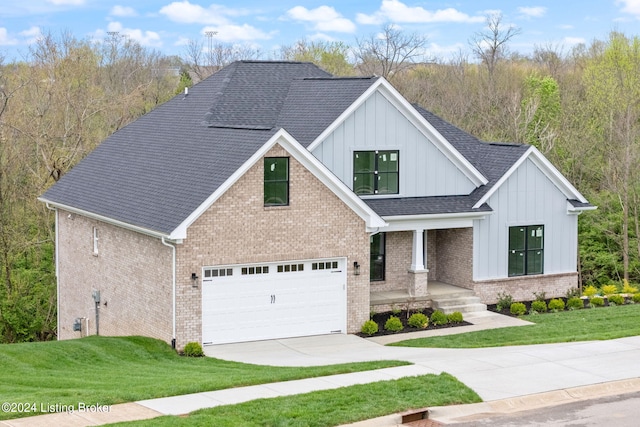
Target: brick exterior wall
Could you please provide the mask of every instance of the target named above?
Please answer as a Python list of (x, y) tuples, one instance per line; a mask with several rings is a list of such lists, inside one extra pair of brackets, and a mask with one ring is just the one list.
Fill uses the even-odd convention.
[(535, 299), (533, 293), (545, 292), (547, 298), (564, 297), (569, 289), (578, 287), (578, 273), (573, 273), (540, 275), (513, 277), (503, 279), (479, 281), (473, 282), (473, 288), (477, 296), (481, 298), (482, 302), (486, 304), (493, 304), (497, 302), (497, 293), (506, 293), (511, 295), (515, 301), (529, 301)]
[[(101, 292), (101, 302), (99, 312), (99, 335), (142, 335), (157, 338), (170, 342), (172, 337), (172, 251), (158, 239), (65, 211), (58, 210), (58, 221), (59, 297), (58, 304), (59, 316), (58, 339), (80, 338), (81, 333), (73, 331), (74, 318), (89, 318), (89, 333), (83, 332), (82, 336), (96, 334), (95, 307), (92, 295), (93, 289)], [(98, 254), (93, 253), (93, 227), (98, 229)]]
[[(265, 157), (290, 157), (290, 205), (283, 207), (265, 207), (263, 199), (263, 160), (259, 161), (249, 170), (201, 216), (189, 227), (187, 237), (182, 244), (178, 245), (177, 264), (178, 347), (189, 341), (201, 341), (201, 289), (192, 287), (190, 278), (192, 272), (201, 274), (202, 267), (221, 265), (337, 257), (347, 257), (347, 332), (357, 332), (369, 316), (369, 237), (363, 220), (280, 146), (276, 144)], [(357, 276), (353, 274), (353, 261), (361, 264), (361, 274)]]
[(397, 232), (385, 233), (385, 280), (371, 282), (371, 291), (388, 291), (401, 289), (406, 290), (409, 285), (409, 281), (408, 272), (411, 266), (412, 242), (413, 236), (411, 231)]
[(473, 277), (473, 228), (462, 228), (460, 229), (447, 229), (437, 230), (436, 237), (436, 243), (437, 247), (436, 258), (437, 271), (436, 280), (453, 285), (471, 289)]
[(427, 253), (427, 263), (426, 267), (429, 271), (428, 276), (428, 280), (437, 280), (438, 271), (439, 271), (437, 260), (437, 230), (424, 230), (427, 235), (427, 243), (426, 247)]

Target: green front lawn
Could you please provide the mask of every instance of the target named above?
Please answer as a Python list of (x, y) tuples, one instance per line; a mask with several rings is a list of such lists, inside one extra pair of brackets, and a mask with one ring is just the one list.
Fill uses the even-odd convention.
[(411, 339), (391, 344), (397, 346), (451, 348), (469, 348), (488, 347), (581, 341), (594, 340), (605, 340), (640, 335), (640, 304), (595, 308), (522, 316), (521, 319), (536, 323), (531, 325), (488, 330), (438, 337)]
[[(271, 367), (229, 362), (211, 358), (191, 358), (181, 357), (164, 342), (144, 337), (93, 337), (64, 341), (0, 345), (0, 402), (35, 403), (36, 409), (42, 405), (78, 405), (78, 403), (107, 405), (153, 398), (297, 379), (361, 371), (409, 364), (405, 362), (393, 361), (370, 362), (306, 368), (294, 367)], [(9, 413), (0, 411), (0, 420), (31, 415), (32, 413)]]
[(428, 375), (347, 387), (292, 396), (256, 400), (240, 404), (200, 410), (181, 417), (169, 416), (143, 421), (116, 424), (120, 426), (148, 426), (187, 427), (207, 426), (226, 427), (291, 426), (322, 427), (335, 426), (423, 407), (481, 402), (479, 396), (450, 375), (443, 373), (439, 375)]

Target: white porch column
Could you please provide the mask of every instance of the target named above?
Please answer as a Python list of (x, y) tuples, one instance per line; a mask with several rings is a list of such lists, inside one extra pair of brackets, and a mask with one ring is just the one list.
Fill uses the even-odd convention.
[(412, 260), (409, 275), (409, 281), (408, 292), (411, 297), (422, 297), (427, 296), (428, 278), (428, 271), (425, 267), (425, 261), (426, 257), (423, 249), (426, 247), (426, 239), (427, 233), (424, 232), (424, 229), (418, 229), (413, 231)]
[(411, 271), (421, 271), (425, 270), (425, 258), (424, 247), (426, 239), (426, 235), (422, 229), (413, 231), (412, 259), (411, 267)]

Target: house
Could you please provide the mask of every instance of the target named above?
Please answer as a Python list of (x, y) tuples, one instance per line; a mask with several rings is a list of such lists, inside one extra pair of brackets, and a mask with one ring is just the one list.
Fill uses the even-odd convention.
[(498, 292), (506, 292), (518, 299), (530, 299), (534, 291), (557, 297), (578, 284), (576, 271), (578, 214), (594, 208), (534, 146), (484, 143), (418, 106), (411, 105), (383, 77), (336, 78), (309, 63), (244, 61), (233, 63), (107, 138), (103, 143), (39, 198), (55, 211), (58, 294), (58, 337), (65, 340), (86, 334), (143, 335), (164, 339), (180, 349), (190, 340), (210, 344), (319, 334), (357, 332), (370, 315), (372, 296), (393, 291), (429, 305), (429, 283), (445, 283), (470, 290), (485, 303), (495, 302)]

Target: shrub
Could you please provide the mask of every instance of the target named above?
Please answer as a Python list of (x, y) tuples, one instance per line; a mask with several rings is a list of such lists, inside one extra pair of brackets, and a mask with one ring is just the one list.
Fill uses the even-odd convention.
[(372, 335), (378, 332), (379, 328), (378, 329), (378, 325), (375, 321), (371, 320), (367, 320), (362, 326), (361, 329), (361, 333), (368, 335)]
[(421, 328), (425, 328), (428, 326), (429, 320), (427, 316), (425, 314), (421, 313), (414, 313), (409, 317), (408, 322), (409, 326), (421, 329)]
[(496, 305), (496, 307), (498, 311), (502, 311), (506, 309), (509, 309), (513, 302), (513, 297), (505, 292), (501, 292), (497, 294), (498, 299)]
[(459, 323), (463, 322), (463, 316), (461, 312), (457, 311), (455, 312), (453, 312), (447, 315), (447, 318), (450, 323)]
[(386, 330), (392, 332), (398, 332), (404, 329), (404, 327), (401, 321), (398, 317), (394, 316), (390, 316), (385, 323), (384, 328)]
[(610, 304), (612, 303), (616, 305), (623, 305), (625, 304), (625, 300), (623, 296), (618, 294), (613, 294), (615, 295), (610, 295), (608, 296), (608, 300)]
[(510, 305), (510, 313), (517, 316), (524, 315), (526, 312), (526, 305), (520, 302), (515, 302)]
[(431, 323), (435, 325), (443, 325), (448, 323), (448, 319), (446, 314), (439, 310), (437, 310), (432, 313), (430, 320), (430, 324)]
[(550, 299), (548, 306), (549, 310), (555, 312), (564, 310), (565, 306), (564, 300), (560, 299), (552, 299), (551, 301)]
[(545, 301), (546, 299), (546, 292), (542, 291), (543, 292), (533, 292), (533, 294), (536, 302), (537, 301)]
[(590, 299), (590, 305), (594, 307), (600, 307), (604, 306), (604, 300), (602, 297), (598, 297), (596, 296)]
[(531, 312), (542, 313), (548, 312), (547, 311), (547, 305), (545, 301), (543, 300), (536, 300), (531, 303)]
[(574, 296), (574, 297), (569, 298), (566, 305), (569, 310), (571, 310), (580, 309), (584, 307), (584, 304), (582, 299)]
[(579, 288), (573, 287), (569, 289), (568, 289), (565, 295), (566, 295), (567, 300), (573, 297), (579, 297), (581, 296)]
[(640, 293), (635, 293), (632, 298), (632, 301), (635, 303), (640, 303)]
[(608, 284), (610, 285), (606, 285), (602, 286), (602, 291), (604, 295), (608, 295), (617, 293), (618, 291), (618, 286), (614, 284)]
[(184, 350), (184, 355), (188, 357), (203, 357), (204, 353), (202, 347), (199, 343), (195, 342), (190, 342), (185, 345)]
[(397, 316), (401, 314), (402, 310), (398, 307), (396, 305), (392, 305), (391, 310), (394, 316)]
[(629, 284), (628, 280), (624, 279), (623, 281), (623, 285), (622, 292), (624, 293), (631, 294), (635, 294), (638, 292), (638, 288)]
[(598, 292), (597, 288), (591, 285), (590, 285), (585, 288), (584, 287), (583, 294), (584, 296), (591, 297), (597, 294)]

